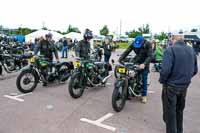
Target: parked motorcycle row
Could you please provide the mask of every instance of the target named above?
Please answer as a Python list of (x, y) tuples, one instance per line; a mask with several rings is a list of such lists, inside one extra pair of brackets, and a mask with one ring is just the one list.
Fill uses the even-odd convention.
[(27, 46), (21, 46), (6, 44), (1, 44), (0, 47), (0, 74), (2, 74), (3, 70), (4, 69), (7, 73), (11, 73), (21, 69), (23, 67), (27, 65), (28, 65), (28, 58), (31, 58), (32, 54), (28, 53), (25, 53), (26, 47)]
[[(42, 83), (48, 85), (56, 82), (63, 83), (69, 79), (68, 89), (70, 96), (76, 99), (79, 98), (83, 95), (84, 91), (87, 87), (95, 88), (96, 87), (105, 87), (108, 79), (111, 77), (112, 66), (108, 63), (102, 62), (98, 60), (97, 51), (94, 51), (89, 59), (75, 58), (75, 62), (51, 62), (44, 58), (44, 56), (34, 56), (31, 54), (13, 54), (12, 48), (3, 45), (0, 46), (1, 50), (0, 59), (1, 65), (5, 70), (5, 71), (9, 73), (17, 70), (21, 70), (16, 80), (16, 85), (18, 90), (23, 93), (29, 93), (34, 91), (39, 83)], [(112, 105), (113, 109), (117, 112), (121, 111), (125, 105), (127, 97), (137, 97), (141, 96), (142, 89), (142, 82), (139, 68), (137, 64), (132, 63), (128, 63), (131, 59), (128, 58), (126, 63), (116, 65), (114, 70), (115, 80), (113, 92), (112, 97)], [(20, 51), (22, 47), (16, 47), (15, 52), (19, 49)]]

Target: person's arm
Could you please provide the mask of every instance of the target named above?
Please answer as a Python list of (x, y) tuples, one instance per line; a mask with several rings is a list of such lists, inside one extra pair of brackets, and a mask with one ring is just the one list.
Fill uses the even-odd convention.
[(80, 57), (81, 46), (81, 42), (79, 41), (77, 44), (76, 49), (76, 53), (77, 55), (75, 56)]
[[(39, 51), (41, 46), (41, 42), (40, 42), (35, 46), (34, 51), (34, 55), (37, 55)], [(29, 46), (29, 48), (30, 48), (30, 47)]]
[(146, 66), (146, 65), (150, 63), (152, 59), (153, 53), (152, 47), (150, 43), (147, 44), (148, 52), (147, 54), (148, 56), (145, 60), (143, 64)]
[(129, 54), (133, 49), (131, 44), (122, 54), (120, 58), (119, 57), (119, 62), (123, 62), (123, 61)]
[(53, 51), (57, 61), (59, 61), (59, 58), (57, 49), (55, 44), (51, 44), (53, 45)]
[(197, 57), (195, 53), (194, 54), (194, 61), (195, 59), (194, 64), (194, 71), (193, 76), (195, 76), (198, 72), (198, 66)]
[(172, 50), (168, 49), (164, 52), (164, 54), (162, 62), (160, 75), (159, 82), (163, 84), (166, 84), (167, 81), (171, 73), (171, 72), (173, 65), (174, 59), (173, 55)]

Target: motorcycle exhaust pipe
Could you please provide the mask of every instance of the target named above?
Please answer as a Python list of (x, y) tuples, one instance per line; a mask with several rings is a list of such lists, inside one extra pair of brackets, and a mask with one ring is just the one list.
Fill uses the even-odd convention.
[(103, 83), (104, 83), (113, 75), (109, 75), (103, 79), (102, 82)]
[(65, 81), (68, 80), (71, 75), (71, 73), (70, 73), (66, 75), (62, 78), (61, 77), (61, 81)]

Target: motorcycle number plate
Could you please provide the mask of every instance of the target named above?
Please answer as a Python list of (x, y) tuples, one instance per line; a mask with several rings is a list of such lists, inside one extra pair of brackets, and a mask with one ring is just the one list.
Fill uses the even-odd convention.
[(125, 68), (118, 68), (118, 72), (120, 73), (124, 73), (122, 74), (126, 73), (126, 72)]
[(35, 58), (31, 58), (29, 61), (30, 63), (34, 63), (35, 62)]
[(81, 65), (82, 64), (78, 61), (77, 61), (73, 64), (77, 67), (80, 67)]

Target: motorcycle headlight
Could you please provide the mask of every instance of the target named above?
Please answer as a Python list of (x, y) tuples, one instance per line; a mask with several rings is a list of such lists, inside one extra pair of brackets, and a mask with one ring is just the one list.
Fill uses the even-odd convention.
[(35, 58), (33, 57), (29, 59), (30, 64), (31, 63), (35, 63)]
[(124, 68), (118, 68), (117, 71), (118, 73), (125, 74), (126, 73), (126, 69)]
[(76, 61), (75, 63), (74, 61), (74, 66), (76, 67), (80, 67), (81, 66), (81, 62), (80, 61)]

